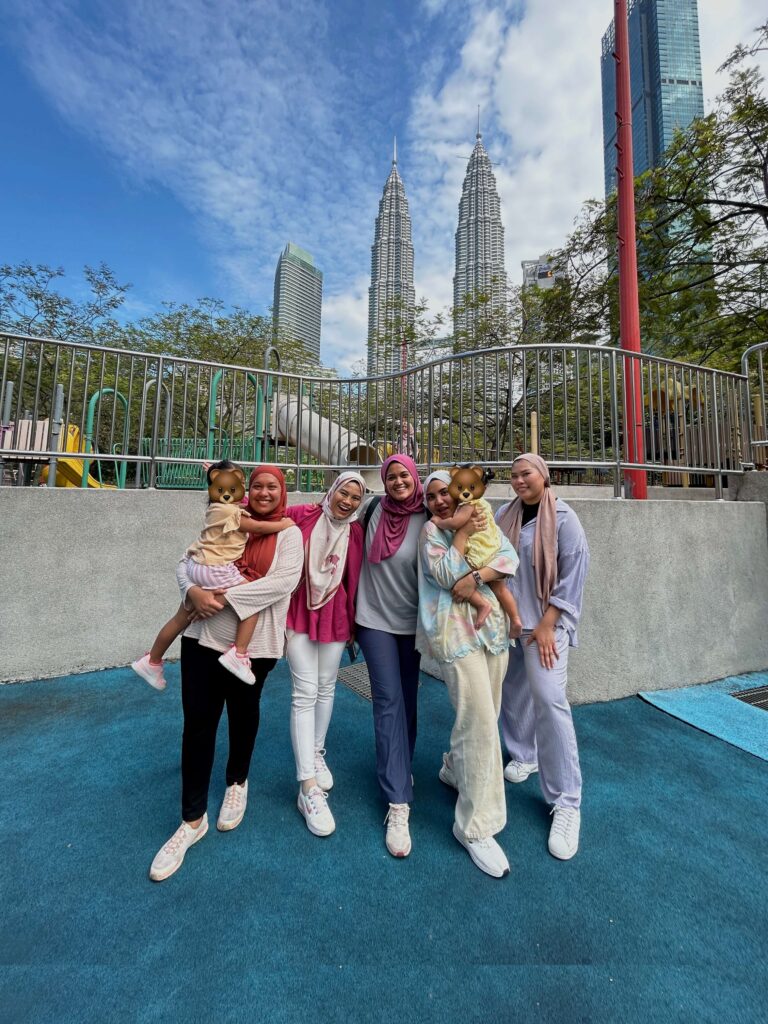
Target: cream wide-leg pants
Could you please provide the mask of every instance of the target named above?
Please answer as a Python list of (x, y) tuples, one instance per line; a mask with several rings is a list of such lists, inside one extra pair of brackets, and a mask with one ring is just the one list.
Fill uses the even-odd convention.
[(453, 662), (441, 664), (443, 675), (456, 716), (451, 735), (451, 749), (446, 759), (453, 770), (459, 793), (455, 811), (456, 824), (467, 839), (484, 839), (499, 833), (506, 825), (506, 806), (502, 756), (498, 728), (502, 686), (508, 662), (508, 652), (494, 655), (483, 648)]

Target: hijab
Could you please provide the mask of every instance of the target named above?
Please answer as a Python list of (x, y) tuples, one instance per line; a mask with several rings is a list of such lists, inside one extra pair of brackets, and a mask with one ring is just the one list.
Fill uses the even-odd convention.
[(407, 469), (415, 484), (414, 490), (405, 501), (396, 501), (386, 491), (381, 501), (381, 513), (368, 557), (368, 561), (375, 564), (394, 555), (401, 545), (406, 535), (411, 515), (423, 512), (423, 489), (414, 460), (407, 455), (399, 453), (388, 457), (381, 467), (381, 477), (386, 486), (386, 475), (391, 464), (397, 462)]
[[(543, 610), (549, 605), (549, 599), (557, 581), (557, 531), (556, 498), (551, 488), (549, 468), (546, 463), (538, 454), (524, 453), (516, 458), (511, 465), (515, 466), (520, 461), (527, 462), (542, 475), (545, 481), (545, 489), (540, 502), (536, 520), (533, 549), (533, 563), (537, 594)], [(522, 527), (523, 501), (517, 497), (502, 509), (498, 521), (499, 526), (509, 539), (513, 547), (518, 550), (520, 534)]]
[(351, 524), (359, 519), (361, 505), (346, 518), (335, 517), (331, 508), (331, 498), (346, 483), (354, 482), (361, 488), (361, 496), (365, 494), (365, 482), (359, 472), (345, 471), (340, 474), (329, 489), (318, 509), (317, 518), (305, 543), (305, 568), (307, 607), (311, 610), (319, 609), (330, 601), (340, 586), (347, 558)]
[(427, 493), (429, 485), (435, 480), (438, 480), (447, 485), (451, 483), (451, 477), (449, 472), (445, 470), (438, 470), (431, 473), (425, 480), (423, 484), (423, 501), (424, 505), (429, 515), (429, 509), (427, 503)]
[[(267, 535), (250, 534), (243, 553), (237, 563), (237, 567), (245, 579), (250, 581), (261, 578), (267, 574), (273, 562), (277, 544), (277, 532)], [(284, 518), (287, 505), (287, 490), (283, 474), (279, 468), (271, 465), (259, 465), (254, 468), (250, 475), (248, 485), (249, 491), (256, 477), (261, 474), (269, 474), (279, 482), (281, 489), (280, 498), (275, 509), (266, 515), (255, 511), (249, 503), (248, 510), (255, 519), (262, 521), (276, 521)]]

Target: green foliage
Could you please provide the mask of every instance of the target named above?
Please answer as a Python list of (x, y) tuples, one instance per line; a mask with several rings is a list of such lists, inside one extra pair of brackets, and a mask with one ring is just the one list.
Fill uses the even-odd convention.
[(118, 328), (113, 314), (120, 308), (130, 285), (119, 283), (111, 270), (103, 263), (97, 268), (86, 266), (82, 272), (89, 296), (79, 301), (63, 295), (53, 286), (64, 277), (64, 269), (24, 262), (16, 266), (0, 265), (0, 331), (40, 336), (94, 344)]
[[(686, 131), (678, 132), (661, 166), (641, 175), (635, 183), (641, 336), (643, 350), (668, 357), (736, 370), (742, 350), (768, 335), (768, 108), (759, 71), (744, 65), (749, 57), (768, 47), (768, 23), (763, 24), (752, 47), (739, 46), (722, 66), (730, 72), (729, 83), (712, 113), (693, 122)], [(567, 285), (531, 299), (539, 306), (535, 320), (549, 340), (599, 338), (618, 343), (618, 288), (616, 258), (616, 200), (614, 195), (605, 202), (587, 202), (567, 244), (551, 258), (567, 274)]]

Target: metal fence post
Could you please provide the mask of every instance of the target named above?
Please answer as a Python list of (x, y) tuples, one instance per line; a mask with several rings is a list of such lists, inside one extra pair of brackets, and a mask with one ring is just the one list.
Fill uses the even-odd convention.
[[(56, 384), (55, 389), (51, 421), (50, 438), (49, 446), (52, 451), (58, 451), (62, 423), (64, 396), (63, 384)], [(49, 467), (47, 487), (56, 487), (57, 456), (52, 456), (49, 462)]]
[(157, 454), (159, 423), (161, 400), (161, 386), (164, 360), (162, 355), (158, 359), (157, 383), (155, 394), (155, 405), (153, 415), (151, 443), (151, 458), (148, 483), (149, 488), (156, 488), (157, 464)]
[[(13, 400), (14, 383), (10, 381), (6, 381), (5, 391), (2, 397), (2, 409), (0, 413), (0, 442), (4, 439), (6, 432), (10, 425), (10, 419)], [(5, 462), (0, 449), (0, 487), (4, 478)]]
[(718, 403), (719, 399), (717, 378), (713, 375), (711, 378), (712, 382), (713, 402), (713, 416), (714, 442), (716, 462), (715, 483), (715, 492), (716, 500), (723, 500), (723, 490), (722, 455), (720, 447), (719, 424)]
[(615, 466), (613, 470), (614, 488), (614, 498), (622, 498), (621, 473), (621, 444), (619, 436), (619, 426), (616, 359), (616, 350), (612, 349), (610, 355), (609, 371), (611, 414), (611, 426)]

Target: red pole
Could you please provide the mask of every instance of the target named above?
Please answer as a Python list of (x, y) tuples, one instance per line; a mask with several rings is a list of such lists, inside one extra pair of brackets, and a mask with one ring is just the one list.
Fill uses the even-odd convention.
[[(620, 331), (621, 348), (630, 353), (641, 353), (635, 219), (630, 76), (627, 9), (627, 0), (614, 0), (616, 83), (618, 230)], [(625, 433), (628, 463), (641, 463), (645, 461), (644, 434), (640, 360), (632, 355), (624, 355)], [(647, 475), (645, 471), (629, 469), (625, 473), (625, 496), (637, 499), (647, 499)]]

